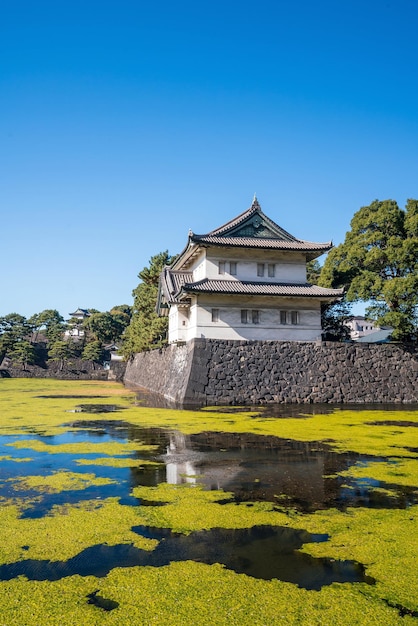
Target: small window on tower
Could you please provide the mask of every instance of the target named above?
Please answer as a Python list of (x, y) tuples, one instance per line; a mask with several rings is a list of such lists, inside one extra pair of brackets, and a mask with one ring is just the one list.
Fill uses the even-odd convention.
[(221, 274), (225, 274), (225, 261), (219, 261), (218, 266), (218, 273)]
[(219, 310), (218, 308), (214, 308), (213, 310), (212, 308), (212, 322), (219, 322)]
[(264, 276), (265, 271), (265, 267), (264, 263), (258, 263), (257, 266), (257, 276), (262, 277)]
[(287, 315), (286, 311), (280, 311), (280, 324), (285, 325), (287, 322)]
[(268, 264), (268, 277), (275, 277), (275, 264)]
[(260, 314), (259, 310), (252, 310), (252, 323), (255, 324), (259, 324), (260, 318)]
[(293, 325), (297, 325), (299, 322), (299, 315), (298, 311), (292, 311), (291, 314), (291, 322)]
[(237, 273), (237, 263), (235, 262), (230, 262), (230, 274), (232, 275), (236, 275)]
[(248, 322), (248, 310), (244, 310), (246, 309), (242, 310), (241, 311), (241, 323), (243, 324), (247, 324)]

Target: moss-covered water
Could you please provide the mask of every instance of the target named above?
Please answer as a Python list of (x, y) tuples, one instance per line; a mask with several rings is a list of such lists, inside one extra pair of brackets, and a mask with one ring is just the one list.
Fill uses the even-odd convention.
[[(417, 624), (418, 496), (418, 412), (414, 410), (348, 410), (327, 408), (326, 414), (299, 411), (286, 419), (254, 410), (226, 410), (179, 411), (138, 406), (135, 396), (116, 383), (5, 379), (0, 381), (0, 576), (1, 624), (269, 624)], [(287, 547), (279, 547), (279, 536)]]

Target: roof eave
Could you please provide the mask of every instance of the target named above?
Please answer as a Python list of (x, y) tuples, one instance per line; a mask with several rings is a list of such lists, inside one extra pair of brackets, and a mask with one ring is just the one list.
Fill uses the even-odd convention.
[[(315, 242), (306, 242), (302, 240), (294, 240), (295, 248), (293, 249), (285, 246), (280, 247), (280, 240), (277, 240), (279, 244), (277, 248), (266, 245), (264, 246), (259, 244), (263, 242), (263, 238), (253, 238), (257, 243), (252, 246), (247, 243), (243, 243), (239, 241), (240, 237), (236, 237), (237, 241), (236, 243), (230, 241), (235, 237), (229, 237), (227, 241), (204, 241), (204, 238), (212, 236), (213, 235), (191, 235), (190, 240), (200, 248), (207, 247), (229, 247), (244, 248), (264, 249), (275, 250), (273, 249), (282, 250), (288, 252), (301, 252), (306, 254), (314, 259), (329, 251), (333, 246), (332, 242), (317, 243)], [(297, 248), (298, 244), (312, 245), (312, 248)], [(268, 242), (277, 241), (267, 237), (264, 241)], [(293, 242), (285, 241), (288, 244)], [(174, 265), (172, 269), (176, 269)]]
[(172, 270), (180, 270), (184, 268), (195, 257), (200, 253), (201, 249), (205, 246), (194, 240), (194, 235), (189, 235), (188, 241), (183, 251), (179, 254), (177, 258), (173, 264), (170, 268)]

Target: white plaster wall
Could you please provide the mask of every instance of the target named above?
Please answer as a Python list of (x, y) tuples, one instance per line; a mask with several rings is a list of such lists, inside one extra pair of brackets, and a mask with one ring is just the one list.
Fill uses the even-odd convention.
[(193, 281), (198, 281), (203, 279), (206, 275), (206, 251), (202, 249), (199, 254), (192, 262), (188, 270), (193, 272)]
[[(230, 304), (230, 299), (226, 300), (218, 297), (200, 296), (198, 307), (196, 302), (192, 305), (189, 317), (186, 341), (194, 338), (229, 339), (280, 340), (311, 341), (319, 339), (321, 335), (320, 304), (306, 299), (295, 300), (285, 299), (236, 298), (233, 305)], [(299, 323), (295, 325), (290, 324), (282, 325), (280, 321), (280, 314), (282, 310), (289, 311), (298, 311), (299, 317)], [(259, 324), (248, 323), (244, 325), (241, 321), (241, 312), (244, 308), (249, 310), (250, 320), (252, 310), (258, 310), (260, 317)], [(219, 308), (219, 322), (212, 322), (212, 308)]]
[(169, 314), (169, 323), (168, 340), (170, 344), (179, 340), (178, 317), (178, 311), (177, 306), (171, 306)]
[(344, 323), (349, 327), (350, 331), (350, 335), (352, 339), (356, 339), (368, 335), (381, 329), (377, 325), (376, 327), (372, 321), (366, 320), (362, 317), (358, 318), (354, 318)]
[(169, 321), (168, 340), (169, 343), (187, 341), (197, 336), (196, 334), (198, 325), (198, 309), (196, 299), (194, 296), (190, 307), (178, 307), (177, 305), (173, 305), (170, 309)]
[[(209, 250), (206, 259), (206, 276), (211, 279), (235, 279), (252, 281), (273, 282), (289, 282), (302, 283), (306, 282), (306, 263), (304, 255), (297, 253), (287, 253), (270, 251), (246, 250), (244, 256), (242, 256), (242, 251), (233, 250), (228, 248), (221, 248), (214, 250)], [(257, 275), (257, 263), (266, 263), (265, 274), (262, 278)], [(235, 261), (237, 264), (237, 274), (234, 276), (229, 274), (229, 261)], [(275, 264), (275, 277), (268, 277), (267, 266), (270, 262)], [(226, 261), (225, 274), (219, 275), (219, 261)]]

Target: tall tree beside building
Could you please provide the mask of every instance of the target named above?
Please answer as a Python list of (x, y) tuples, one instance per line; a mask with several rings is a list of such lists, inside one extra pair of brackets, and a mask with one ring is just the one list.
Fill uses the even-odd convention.
[(165, 341), (168, 323), (167, 318), (159, 317), (155, 310), (158, 292), (159, 276), (164, 266), (170, 264), (173, 260), (167, 250), (151, 257), (149, 265), (137, 274), (141, 281), (137, 287), (133, 290), (134, 301), (132, 319), (124, 334), (123, 352), (126, 357), (128, 357), (135, 353), (163, 345)]
[(344, 242), (330, 251), (323, 267), (319, 284), (323, 286), (346, 287), (346, 300), (370, 302), (365, 314), (381, 326), (390, 326), (394, 329), (392, 335), (395, 340), (409, 341), (417, 339), (418, 273), (418, 201), (409, 199), (403, 211), (394, 200), (375, 201), (356, 212), (351, 222), (351, 230), (347, 232)]
[(306, 270), (307, 282), (314, 285), (318, 284), (318, 282), (321, 272), (322, 268), (318, 260), (314, 259), (315, 260), (308, 261), (306, 265)]

